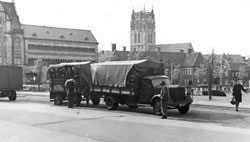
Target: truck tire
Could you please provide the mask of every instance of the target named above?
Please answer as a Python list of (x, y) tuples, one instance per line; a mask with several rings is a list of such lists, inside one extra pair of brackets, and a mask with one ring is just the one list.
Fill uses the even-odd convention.
[(161, 102), (160, 98), (156, 98), (153, 102), (153, 109), (155, 114), (157, 115), (161, 115)]
[(106, 106), (108, 110), (116, 110), (118, 106), (118, 104), (113, 96), (106, 96), (105, 101)]
[(75, 94), (73, 98), (73, 102), (76, 106), (80, 106), (82, 100), (82, 96), (79, 94)]
[(188, 112), (190, 107), (190, 105), (184, 105), (186, 106), (182, 106), (178, 107), (178, 111), (182, 114), (184, 114)]
[(99, 105), (100, 101), (100, 97), (96, 96), (95, 96), (91, 98), (92, 103), (95, 105)]
[(57, 105), (61, 105), (63, 100), (63, 99), (62, 95), (58, 94), (55, 94), (54, 99), (54, 104)]
[(15, 101), (16, 99), (16, 92), (11, 92), (11, 95), (9, 97), (9, 101)]

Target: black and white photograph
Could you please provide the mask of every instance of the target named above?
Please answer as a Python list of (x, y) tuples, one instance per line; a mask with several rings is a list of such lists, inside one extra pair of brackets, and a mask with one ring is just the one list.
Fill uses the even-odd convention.
[(250, 19), (250, 1), (246, 0), (70, 0), (0, 0), (0, 142), (250, 142)]

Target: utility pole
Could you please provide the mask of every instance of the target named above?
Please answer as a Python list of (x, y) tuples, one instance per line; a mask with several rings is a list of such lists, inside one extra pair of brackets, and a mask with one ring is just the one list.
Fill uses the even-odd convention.
[(173, 84), (173, 78), (172, 80), (173, 76), (173, 63), (171, 63), (171, 70), (170, 68), (171, 72), (170, 70), (171, 76), (171, 84)]
[(212, 49), (211, 62), (212, 63), (209, 63), (208, 67), (209, 73), (209, 77), (208, 90), (209, 100), (212, 100), (212, 92), (213, 78), (214, 63), (214, 49)]

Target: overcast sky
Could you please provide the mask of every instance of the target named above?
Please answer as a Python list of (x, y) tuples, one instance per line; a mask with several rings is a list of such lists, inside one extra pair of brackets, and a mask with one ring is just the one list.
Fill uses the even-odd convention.
[(130, 40), (129, 41), (130, 32), (130, 21), (133, 8), (136, 12), (142, 10), (145, 5), (146, 11), (151, 11), (152, 7), (154, 9), (156, 21), (156, 44), (178, 43), (185, 42), (192, 42), (195, 51), (200, 52), (204, 54), (211, 53), (213, 48), (216, 53), (240, 54), (246, 56), (250, 56), (250, 0), (15, 0), (16, 7), (21, 23), (24, 24), (41, 25), (67, 28), (91, 30), (99, 43), (99, 48), (105, 50), (111, 50), (111, 43), (116, 43), (118, 50), (122, 50), (122, 46), (126, 46), (129, 50)]

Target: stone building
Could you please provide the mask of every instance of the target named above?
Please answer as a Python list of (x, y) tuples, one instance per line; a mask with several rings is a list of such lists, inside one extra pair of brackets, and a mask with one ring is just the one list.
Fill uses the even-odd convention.
[(135, 12), (133, 9), (132, 13), (130, 27), (130, 46), (131, 44), (130, 50), (133, 51), (147, 51), (150, 47), (155, 45), (156, 41), (155, 35), (156, 37), (155, 28), (155, 18), (153, 9), (152, 8), (151, 12), (146, 11), (144, 7), (144, 10), (143, 10), (139, 12)]
[(85, 30), (71, 29), (51, 27), (44, 26), (26, 25), (22, 25), (24, 32), (24, 39), (25, 43), (24, 48), (24, 65), (34, 65), (34, 61), (38, 59), (42, 59), (45, 63), (50, 64), (54, 64), (64, 62), (70, 62), (93, 61), (97, 61), (97, 57), (98, 43), (94, 36), (90, 30)]
[[(70, 62), (93, 61), (97, 61), (98, 43), (92, 32), (89, 30), (73, 29), (53, 27), (44, 26), (28, 25), (21, 24), (15, 6), (15, 2), (6, 2), (0, 1), (0, 65), (17, 65), (23, 67), (24, 77), (24, 81), (33, 80), (35, 73), (34, 68), (34, 64), (36, 60), (42, 60), (45, 65), (55, 64), (63, 62)], [(46, 76), (46, 72), (45, 70), (43, 78), (47, 78)]]
[(19, 20), (19, 16), (17, 14), (14, 3), (12, 3), (0, 1), (0, 64), (7, 65), (23, 65), (22, 58), (23, 60), (24, 52), (24, 46), (23, 31), (21, 27), (21, 24)]
[(19, 17), (16, 10), (14, 2), (6, 2), (0, 1), (0, 64), (8, 65), (12, 65), (29, 66), (34, 65), (34, 61), (38, 59), (42, 59), (45, 63), (50, 64), (54, 64), (63, 62), (82, 61), (97, 61), (98, 43), (94, 36), (90, 30), (72, 29), (52, 27), (43, 26), (27, 25), (22, 25), (20, 22)]

